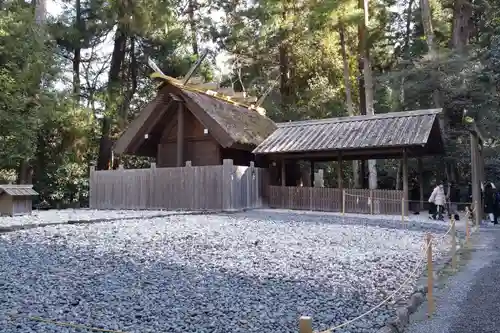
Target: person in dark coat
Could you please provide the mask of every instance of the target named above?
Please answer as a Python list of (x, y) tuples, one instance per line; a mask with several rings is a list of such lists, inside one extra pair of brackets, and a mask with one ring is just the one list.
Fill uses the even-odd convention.
[(493, 211), (494, 217), (494, 224), (498, 224), (498, 218), (500, 215), (500, 190), (494, 188), (494, 196), (495, 200), (494, 205), (494, 213)]
[(496, 196), (496, 192), (491, 183), (487, 183), (484, 188), (484, 213), (488, 215), (489, 218), (492, 223), (496, 224), (495, 217), (495, 213), (498, 209), (498, 205)]

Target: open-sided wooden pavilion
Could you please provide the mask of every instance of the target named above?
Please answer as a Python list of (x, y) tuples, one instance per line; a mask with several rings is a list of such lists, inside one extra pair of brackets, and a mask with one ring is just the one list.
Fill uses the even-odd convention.
[[(402, 196), (405, 213), (408, 209), (408, 159), (444, 154), (444, 146), (442, 130), (439, 118), (441, 109), (434, 109), (382, 114), (371, 116), (359, 116), (294, 122), (278, 124), (278, 128), (252, 152), (258, 155), (265, 156), (271, 166), (271, 185), (281, 184), (281, 189), (275, 186), (271, 191), (270, 201), (276, 200), (283, 205), (285, 200), (279, 197), (290, 196), (290, 190), (285, 187), (296, 185), (296, 175), (287, 178), (287, 173), (293, 170), (289, 167), (295, 161), (302, 160), (309, 161), (311, 166), (311, 184), (313, 176), (315, 162), (338, 161), (338, 189), (324, 189), (320, 191), (331, 190), (332, 194), (326, 196), (331, 198), (338, 203), (330, 207), (322, 205), (322, 210), (340, 210), (339, 203), (339, 191), (343, 190), (341, 161), (350, 160), (361, 160), (398, 158), (402, 159), (403, 173), (403, 187)], [(301, 192), (308, 198), (296, 198), (295, 201), (301, 202), (322, 200), (309, 197), (314, 193)], [(420, 181), (421, 202), (423, 199), (423, 185)], [(401, 212), (401, 204), (396, 201), (395, 205)], [(394, 201), (399, 196), (395, 192)], [(273, 199), (273, 194), (278, 197)], [(370, 201), (369, 205), (374, 206)]]

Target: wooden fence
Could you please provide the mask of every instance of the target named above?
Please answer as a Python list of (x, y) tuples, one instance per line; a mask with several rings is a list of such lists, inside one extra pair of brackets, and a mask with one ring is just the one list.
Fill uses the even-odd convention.
[(269, 207), (274, 208), (321, 211), (341, 212), (344, 204), (344, 212), (349, 213), (378, 214), (401, 215), (403, 207), (403, 192), (398, 190), (341, 189), (335, 188), (303, 187), (293, 187), (269, 186)]
[(165, 209), (169, 210), (218, 211), (222, 210), (226, 211), (249, 208), (258, 208), (262, 206), (262, 198), (267, 179), (265, 169), (256, 168), (253, 164), (249, 167), (245, 166), (234, 166), (232, 160), (224, 160), (223, 165), (209, 166), (191, 166), (191, 162), (186, 162), (186, 167), (168, 168), (156, 168), (154, 164), (148, 169), (124, 169), (99, 171), (91, 170), (90, 177), (90, 208), (95, 209)]

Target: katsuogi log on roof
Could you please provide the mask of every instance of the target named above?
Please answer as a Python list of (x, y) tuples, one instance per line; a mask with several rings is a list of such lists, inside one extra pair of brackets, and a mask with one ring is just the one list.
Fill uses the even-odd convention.
[(344, 159), (383, 158), (400, 157), (404, 147), (410, 155), (416, 156), (442, 154), (444, 148), (439, 116), (441, 109), (432, 109), (430, 110), (422, 110), (381, 114), (370, 116), (358, 116), (294, 122), (278, 124), (278, 129), (256, 148), (253, 152), (257, 154), (274, 155), (278, 157), (296, 158), (301, 157), (308, 158), (329, 159), (341, 153)]

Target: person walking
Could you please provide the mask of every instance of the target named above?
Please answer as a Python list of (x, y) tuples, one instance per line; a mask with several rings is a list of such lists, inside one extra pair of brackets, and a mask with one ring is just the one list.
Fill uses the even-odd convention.
[(433, 219), (437, 219), (443, 221), (444, 219), (443, 213), (444, 207), (446, 200), (446, 198), (444, 190), (444, 186), (442, 182), (440, 182), (433, 190), (429, 198), (429, 203), (433, 203), (436, 207), (436, 208), (432, 216)]

